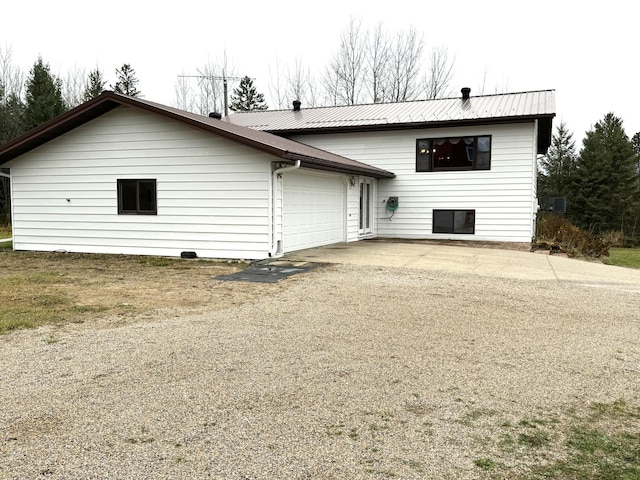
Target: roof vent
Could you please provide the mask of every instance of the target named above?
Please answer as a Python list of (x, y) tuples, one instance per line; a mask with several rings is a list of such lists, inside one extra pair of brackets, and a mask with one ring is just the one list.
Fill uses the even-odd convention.
[(294, 100), (293, 103), (293, 111), (300, 111), (301, 107), (301, 102), (298, 100)]
[(461, 90), (462, 96), (462, 100), (469, 100), (470, 96), (470, 91), (472, 90), (468, 87), (463, 87)]
[(222, 118), (222, 114), (218, 112), (213, 112), (209, 113), (209, 115), (210, 119), (211, 118), (220, 120)]

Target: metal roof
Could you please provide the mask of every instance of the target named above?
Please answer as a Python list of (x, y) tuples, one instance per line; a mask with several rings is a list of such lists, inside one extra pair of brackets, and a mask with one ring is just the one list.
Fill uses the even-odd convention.
[(300, 160), (303, 167), (354, 174), (361, 174), (379, 178), (396, 176), (393, 173), (313, 147), (262, 131), (187, 112), (139, 98), (122, 95), (107, 90), (97, 97), (37, 127), (18, 138), (0, 147), (0, 165), (29, 151), (119, 106), (129, 106), (146, 110), (209, 132), (214, 133), (276, 156), (287, 161)]
[(289, 110), (242, 112), (232, 114), (224, 118), (225, 122), (250, 128), (282, 134), (345, 130), (372, 130), (468, 124), (522, 121), (530, 119), (551, 118), (555, 117), (555, 107), (554, 90), (536, 91), (478, 96), (472, 96), (468, 99), (456, 98), (347, 106), (307, 108), (302, 107), (299, 111)]

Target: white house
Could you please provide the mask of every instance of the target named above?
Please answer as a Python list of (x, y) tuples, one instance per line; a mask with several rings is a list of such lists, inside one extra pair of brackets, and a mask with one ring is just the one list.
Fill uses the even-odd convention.
[(267, 133), (229, 124), (218, 119), (192, 114), (136, 98), (106, 92), (98, 97), (58, 117), (0, 148), (0, 166), (10, 169), (12, 201), (13, 246), (17, 250), (57, 251), (175, 256), (194, 252), (198, 257), (258, 259), (281, 255), (285, 251), (357, 239), (358, 197), (356, 178), (376, 179), (394, 177), (390, 172)]
[[(360, 236), (372, 235), (381, 237), (529, 242), (535, 233), (535, 219), (538, 208), (536, 190), (536, 157), (546, 152), (551, 140), (552, 120), (555, 115), (554, 92), (550, 90), (471, 97), (469, 89), (463, 89), (461, 98), (395, 103), (302, 109), (297, 101), (292, 110), (238, 113), (225, 117), (224, 121), (279, 135), (393, 172), (396, 177), (377, 180), (361, 178)], [(389, 197), (398, 197), (396, 210), (387, 208)]]
[(535, 172), (537, 154), (545, 152), (550, 142), (554, 103), (552, 90), (466, 98), (344, 107), (315, 108), (233, 114), (223, 119), (196, 115), (148, 101), (107, 92), (0, 147), (0, 167), (10, 169), (14, 249), (21, 250), (59, 251), (177, 256), (195, 254), (200, 257), (260, 259), (310, 247), (374, 237), (475, 239), (519, 242), (531, 240), (536, 209)]

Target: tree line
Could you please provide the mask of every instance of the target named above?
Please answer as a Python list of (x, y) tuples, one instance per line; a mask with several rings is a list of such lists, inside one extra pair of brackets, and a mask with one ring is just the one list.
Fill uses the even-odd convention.
[[(68, 76), (66, 82), (51, 72), (50, 66), (40, 57), (36, 60), (25, 79), (21, 71), (11, 65), (11, 52), (0, 50), (0, 146), (30, 130), (78, 105), (95, 97), (104, 91), (107, 83), (102, 72), (97, 68), (83, 78), (80, 71), (76, 70)], [(129, 64), (124, 64), (116, 70), (116, 82), (111, 87), (114, 91), (137, 97), (140, 93), (137, 87), (138, 82), (133, 69)], [(10, 223), (10, 195), (8, 178), (0, 175), (0, 225)], [(0, 167), (0, 172), (7, 174), (7, 170)]]
[(609, 232), (621, 232), (628, 244), (637, 245), (640, 241), (640, 132), (635, 133), (631, 138), (625, 132), (622, 119), (609, 112), (586, 133), (578, 153), (572, 134), (563, 121), (557, 126), (548, 153), (539, 161), (538, 192), (541, 206), (546, 204), (545, 199), (552, 197), (564, 197), (566, 201), (566, 217), (575, 225), (591, 233), (602, 235)]
[[(454, 73), (455, 58), (450, 57), (447, 49), (442, 46), (433, 46), (428, 52), (423, 38), (414, 27), (394, 32), (386, 31), (381, 23), (373, 28), (366, 28), (360, 19), (351, 18), (349, 23), (340, 35), (338, 45), (325, 66), (315, 75), (301, 58), (296, 58), (291, 65), (283, 65), (278, 57), (269, 68), (269, 94), (272, 108), (279, 109), (291, 108), (293, 101), (300, 101), (307, 107), (350, 105), (366, 103), (393, 102), (440, 98), (453, 94), (451, 86)], [(195, 69), (196, 73), (179, 75), (175, 88), (174, 107), (205, 115), (213, 111), (219, 112), (223, 110), (224, 95), (223, 88), (225, 79), (237, 78), (241, 83), (232, 93), (247, 100), (247, 89), (254, 88), (253, 80), (246, 76), (236, 78), (235, 67), (225, 51), (221, 58)], [(265, 107), (264, 94), (260, 94), (263, 102), (245, 102), (244, 108)], [(479, 88), (479, 93), (483, 93), (484, 81)]]

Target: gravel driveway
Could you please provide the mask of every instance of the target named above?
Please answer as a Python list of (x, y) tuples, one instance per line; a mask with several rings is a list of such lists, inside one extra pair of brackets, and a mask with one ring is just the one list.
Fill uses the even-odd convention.
[(619, 399), (638, 406), (640, 390), (640, 292), (562, 282), (538, 281), (437, 270), (339, 264), (323, 266), (272, 285), (263, 297), (234, 305), (215, 305), (193, 316), (160, 311), (155, 318), (113, 327), (94, 323), (21, 331), (0, 337), (0, 479), (175, 479), (182, 478), (251, 479), (490, 478), (490, 473), (476, 466), (476, 459), (490, 457), (499, 461), (514, 479), (541, 458), (534, 450), (518, 444), (506, 452), (500, 443), (524, 418), (554, 418), (560, 423), (592, 402), (610, 403)]

